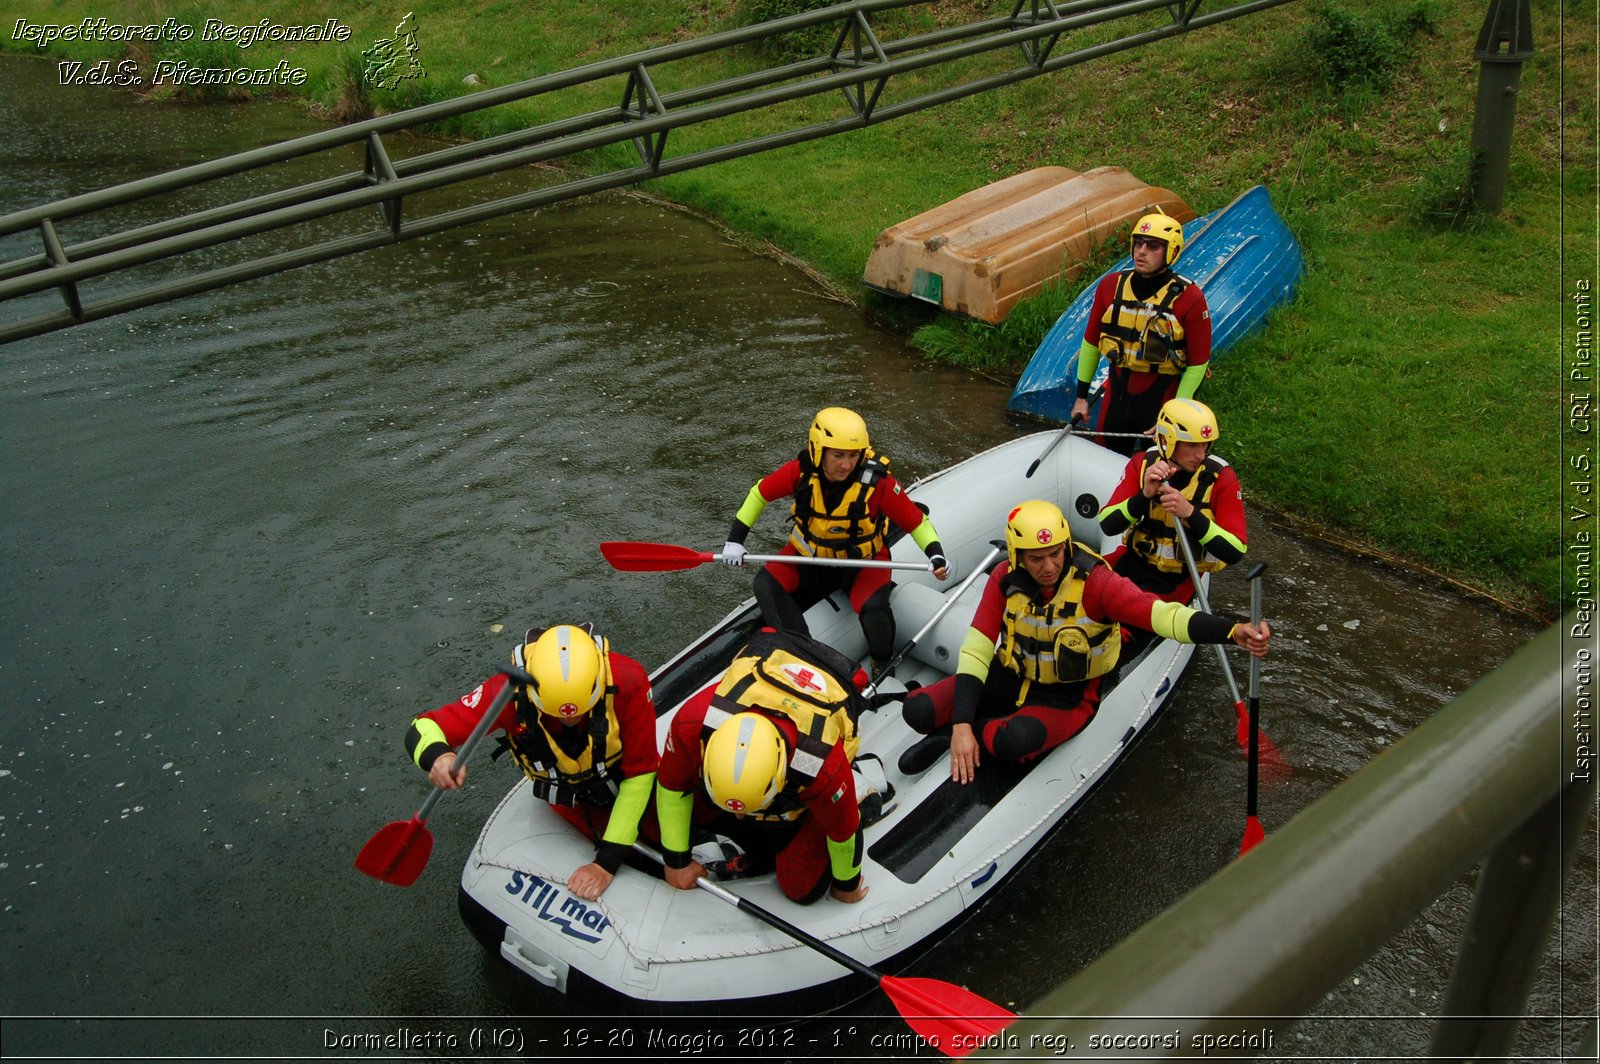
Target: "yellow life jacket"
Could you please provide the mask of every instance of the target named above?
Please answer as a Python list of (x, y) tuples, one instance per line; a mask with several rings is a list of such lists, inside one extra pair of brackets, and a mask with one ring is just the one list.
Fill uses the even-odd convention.
[(759, 632), (727, 669), (707, 709), (701, 743), (735, 713), (756, 710), (791, 720), (799, 735), (789, 757), (784, 786), (769, 807), (746, 815), (759, 820), (795, 820), (806, 811), (798, 794), (815, 781), (834, 746), (843, 745), (847, 760), (853, 760), (861, 745), (855, 722), (865, 704), (850, 680), (850, 663), (834, 650), (796, 632)]
[[(1153, 500), (1148, 513), (1124, 534), (1124, 541), (1129, 550), (1162, 572), (1181, 573), (1187, 571), (1181, 551), (1176, 541), (1175, 518), (1165, 507)], [(1212, 492), (1226, 462), (1208, 455), (1204, 463), (1179, 491), (1186, 499), (1209, 514)], [(1198, 544), (1191, 542), (1198, 570), (1203, 573), (1225, 569), (1225, 563), (1206, 554)], [(1146, 454), (1144, 469), (1147, 469), (1158, 453), (1153, 450)]]
[(1180, 375), (1186, 367), (1187, 349), (1183, 327), (1172, 311), (1172, 307), (1191, 282), (1175, 274), (1147, 300), (1138, 299), (1132, 291), (1133, 271), (1126, 271), (1119, 280), (1116, 294), (1101, 318), (1099, 349), (1114, 367), (1136, 372)]
[(799, 553), (812, 557), (870, 559), (884, 548), (887, 523), (886, 515), (869, 516), (869, 501), (878, 484), (888, 472), (889, 459), (878, 455), (869, 448), (865, 451), (839, 502), (830, 509), (825, 502), (823, 491), (825, 478), (820, 471), (808, 466), (796, 487), (791, 508), (792, 531), (790, 541)]
[(1057, 684), (1082, 681), (1108, 674), (1116, 665), (1122, 642), (1118, 623), (1093, 621), (1084, 613), (1082, 601), (1088, 575), (1096, 565), (1105, 564), (1097, 554), (1076, 546), (1051, 600), (1040, 604), (1027, 587), (1008, 581), (1003, 624), (996, 650), (996, 659), (1025, 678), (1016, 702), (1023, 705), (1031, 683)]
[(554, 805), (571, 806), (582, 800), (603, 808), (612, 805), (618, 790), (622, 747), (615, 706), (616, 687), (612, 673), (609, 654), (603, 654), (604, 694), (601, 706), (591, 709), (585, 734), (588, 742), (575, 754), (569, 753), (554, 737), (538, 712), (523, 703), (522, 694), (518, 693), (518, 719), (524, 726), (507, 735), (507, 748), (532, 783), (535, 796)]

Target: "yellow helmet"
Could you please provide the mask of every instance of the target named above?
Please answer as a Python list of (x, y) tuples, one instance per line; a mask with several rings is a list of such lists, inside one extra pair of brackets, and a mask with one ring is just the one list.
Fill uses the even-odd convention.
[(782, 790), (786, 777), (787, 753), (784, 741), (776, 725), (763, 714), (741, 711), (715, 729), (704, 748), (704, 780), (707, 793), (718, 807), (736, 813), (754, 812), (767, 808)]
[(824, 448), (866, 451), (870, 446), (867, 428), (864, 419), (853, 411), (840, 407), (828, 407), (818, 412), (809, 428), (807, 449), (812, 465), (820, 467)]
[(604, 638), (591, 635), (585, 628), (571, 625), (558, 625), (539, 632), (530, 632), (526, 643), (513, 649), (513, 663), (531, 675), (534, 682), (523, 688), (529, 704), (541, 714), (561, 720), (570, 720), (588, 713), (604, 696), (606, 684), (606, 656), (608, 649)]
[(1041, 500), (1028, 500), (1015, 507), (1008, 516), (1006, 526), (1006, 539), (1010, 566), (1015, 571), (1020, 565), (1019, 551), (1053, 546), (1060, 544), (1071, 545), (1070, 529), (1063, 513), (1055, 504)]
[(1184, 235), (1181, 223), (1157, 209), (1154, 213), (1144, 215), (1135, 223), (1130, 238), (1130, 256), (1133, 248), (1133, 239), (1140, 237), (1163, 240), (1167, 245), (1166, 263), (1169, 267), (1177, 261), (1184, 245)]
[(1156, 421), (1155, 434), (1157, 448), (1162, 458), (1171, 460), (1178, 442), (1214, 443), (1220, 436), (1220, 430), (1214, 413), (1208, 406), (1193, 399), (1175, 398), (1166, 402), (1161, 408)]

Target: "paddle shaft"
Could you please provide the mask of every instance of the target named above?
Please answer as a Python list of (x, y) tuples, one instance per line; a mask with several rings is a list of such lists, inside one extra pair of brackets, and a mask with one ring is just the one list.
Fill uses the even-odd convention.
[(1044, 460), (1072, 430), (1073, 426), (1069, 423), (1053, 437), (1051, 441), (1029, 467), (1025, 474), (1025, 479), (1029, 479)]
[(910, 651), (943, 617), (979, 576), (983, 575), (1004, 548), (994, 545), (984, 558), (953, 591), (947, 594), (944, 602), (928, 621), (906, 642), (872, 678), (874, 686), (891, 672)]
[[(880, 972), (743, 897), (727, 891), (701, 875), (695, 885), (818, 952), (852, 972), (872, 980), (888, 998), (914, 1032), (943, 1054), (959, 1060), (1016, 1020), (1016, 1014), (959, 986), (933, 979), (896, 977)], [(635, 841), (634, 848), (664, 865), (662, 856), (643, 844)]]
[[(780, 562), (794, 564), (870, 569), (895, 569), (931, 572), (932, 567), (930, 562), (901, 562), (885, 560), (832, 558), (824, 558), (801, 555), (767, 555), (745, 554), (742, 560), (761, 563)], [(722, 560), (721, 554), (712, 554), (710, 560)]]
[(1070, 423), (1061, 429), (1029, 467), (1025, 474), (1025, 479), (1030, 479), (1047, 456), (1068, 436), (1077, 431), (1086, 436), (1096, 436), (1104, 438), (1131, 438), (1148, 439), (1148, 433), (1116, 433), (1100, 432), (1090, 429), (1080, 429), (1075, 425)]
[(885, 978), (884, 974), (806, 932), (748, 899), (732, 893), (703, 876), (697, 879), (697, 886), (724, 901), (785, 933), (854, 972), (880, 983)]
[[(507, 676), (507, 681), (457, 753), (455, 762), (451, 767), (452, 775), (458, 775), (468, 759), (514, 695), (516, 682), (527, 684), (532, 683), (532, 677), (518, 669), (508, 666), (499, 670)], [(414, 818), (418, 822), (425, 821), (445, 791), (436, 787), (426, 798)]]
[[(1247, 800), (1247, 816), (1254, 817), (1257, 812), (1259, 745), (1259, 696), (1260, 658), (1252, 655), (1250, 663), (1248, 702), (1249, 730)], [(1263, 614), (1262, 591), (1263, 574), (1267, 566), (1263, 563), (1255, 566), (1247, 573), (1251, 586), (1251, 622), (1257, 627), (1261, 626)]]
[[(695, 885), (721, 900), (751, 915), (814, 949), (854, 972), (880, 982), (885, 979), (885, 975), (810, 934), (750, 900), (728, 891), (705, 876), (699, 876)], [(634, 842), (634, 849), (661, 864), (666, 864), (660, 853), (640, 842)]]
[[(1191, 580), (1194, 585), (1196, 599), (1203, 611), (1210, 612), (1207, 595), (1202, 584), (1193, 551), (1181, 520), (1174, 513), (1173, 518), (1176, 536)], [(1240, 692), (1223, 644), (1214, 644), (1214, 648), (1228, 684), (1235, 707), (1241, 702)]]

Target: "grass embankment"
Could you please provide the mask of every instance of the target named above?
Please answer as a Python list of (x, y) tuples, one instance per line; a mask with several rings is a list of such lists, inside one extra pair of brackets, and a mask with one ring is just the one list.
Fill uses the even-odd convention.
[[(1228, 352), (1200, 393), (1222, 416), (1225, 454), (1239, 469), (1249, 496), (1319, 532), (1420, 563), (1548, 616), (1555, 612), (1561, 581), (1561, 330), (1573, 280), (1562, 281), (1562, 252), (1587, 269), (1595, 243), (1593, 14), (1547, 0), (1533, 0), (1537, 54), (1524, 66), (1505, 210), (1496, 218), (1427, 218), (1460, 204), (1479, 73), (1473, 50), (1486, 5), (1480, 0), (1425, 0), (1390, 78), (1333, 85), (1318, 65), (1308, 35), (1328, 26), (1328, 7), (1295, 3), (849, 134), (716, 165), (651, 183), (649, 190), (709, 213), (806, 261), (851, 292), (880, 229), (981, 185), (1030, 167), (1123, 165), (1147, 182), (1175, 190), (1201, 214), (1263, 181), (1305, 250), (1309, 269), (1296, 300), (1262, 332)], [(327, 9), (353, 31), (348, 44), (141, 47), (140, 61), (177, 50), (197, 65), (268, 66), (283, 56), (310, 72), (303, 93), (328, 114), (359, 115), (360, 50), (392, 34), (400, 15), (413, 10), (424, 77), (368, 97), (386, 111), (469, 92), (468, 73), (492, 87), (734, 27), (740, 12), (731, 0), (604, 0), (555, 6), (410, 0), (400, 9)], [(1006, 326), (992, 330), (864, 296), (932, 353), (1011, 380), (1081, 281), (1021, 305)], [(620, 81), (496, 109), (439, 132), (477, 137), (617, 103)], [(736, 116), (672, 134), (671, 155), (845, 113), (837, 96), (793, 103), (785, 113)], [(277, 0), (195, 6), (132, 5), (128, 20), (305, 24), (306, 8)], [(663, 93), (768, 65), (765, 57), (745, 48), (675, 63), (653, 72)], [(875, 23), (886, 38), (1003, 13), (1011, 4), (962, 1), (882, 15)], [(91, 0), (20, 0), (12, 17), (59, 25), (105, 14)], [(950, 81), (948, 72), (896, 77), (884, 99), (908, 97)], [(1398, 10), (1384, 0), (1338, 0), (1332, 11), (1394, 22)], [(52, 54), (122, 58), (126, 46), (60, 42)], [(971, 72), (1014, 65), (1011, 54), (971, 64)], [(1090, 29), (1059, 48), (1081, 47), (1108, 34)], [(628, 158), (619, 147), (599, 159), (614, 165)]]

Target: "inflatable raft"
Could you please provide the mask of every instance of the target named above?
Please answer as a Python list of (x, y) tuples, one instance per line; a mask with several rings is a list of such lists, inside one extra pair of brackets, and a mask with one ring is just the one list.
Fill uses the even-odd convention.
[[(463, 919), (488, 950), (539, 984), (579, 1000), (586, 1011), (806, 1014), (829, 1010), (871, 989), (869, 981), (801, 942), (700, 890), (676, 891), (648, 872), (626, 866), (596, 903), (568, 894), (563, 877), (592, 857), (593, 847), (533, 796), (524, 779), (499, 803), (470, 851), (460, 879), (459, 902)], [(901, 968), (1003, 887), (1047, 837), (1084, 803), (1162, 711), (1194, 647), (1160, 640), (1125, 668), (1085, 731), (1027, 767), (985, 762), (974, 784), (951, 783), (946, 758), (907, 778), (896, 768), (899, 754), (919, 738), (902, 720), (897, 700), (861, 717), (862, 752), (879, 754), (897, 793), (890, 813), (865, 830), (867, 898), (859, 904), (789, 902), (769, 875), (730, 881), (723, 886), (877, 970)], [(1030, 497), (1056, 501), (1068, 515), (1076, 539), (1109, 550), (1094, 519), (1120, 477), (1122, 458), (1076, 437), (1051, 450), (1030, 479), (1024, 474), (1056, 435), (1038, 432), (994, 448), (912, 485), (910, 495), (933, 514), (955, 571), (943, 585), (924, 571), (898, 581), (892, 600), (902, 644), (921, 629), (1003, 535), (1004, 514)], [(652, 674), (662, 740), (671, 715), (686, 699), (713, 683), (761, 621), (751, 601), (727, 616)], [(929, 684), (950, 673), (983, 586), (981, 575), (900, 662), (895, 678)], [(825, 600), (807, 614), (812, 634), (860, 661), (867, 652), (855, 614)], [(905, 539), (892, 548), (896, 560), (922, 561), (916, 547)]]

